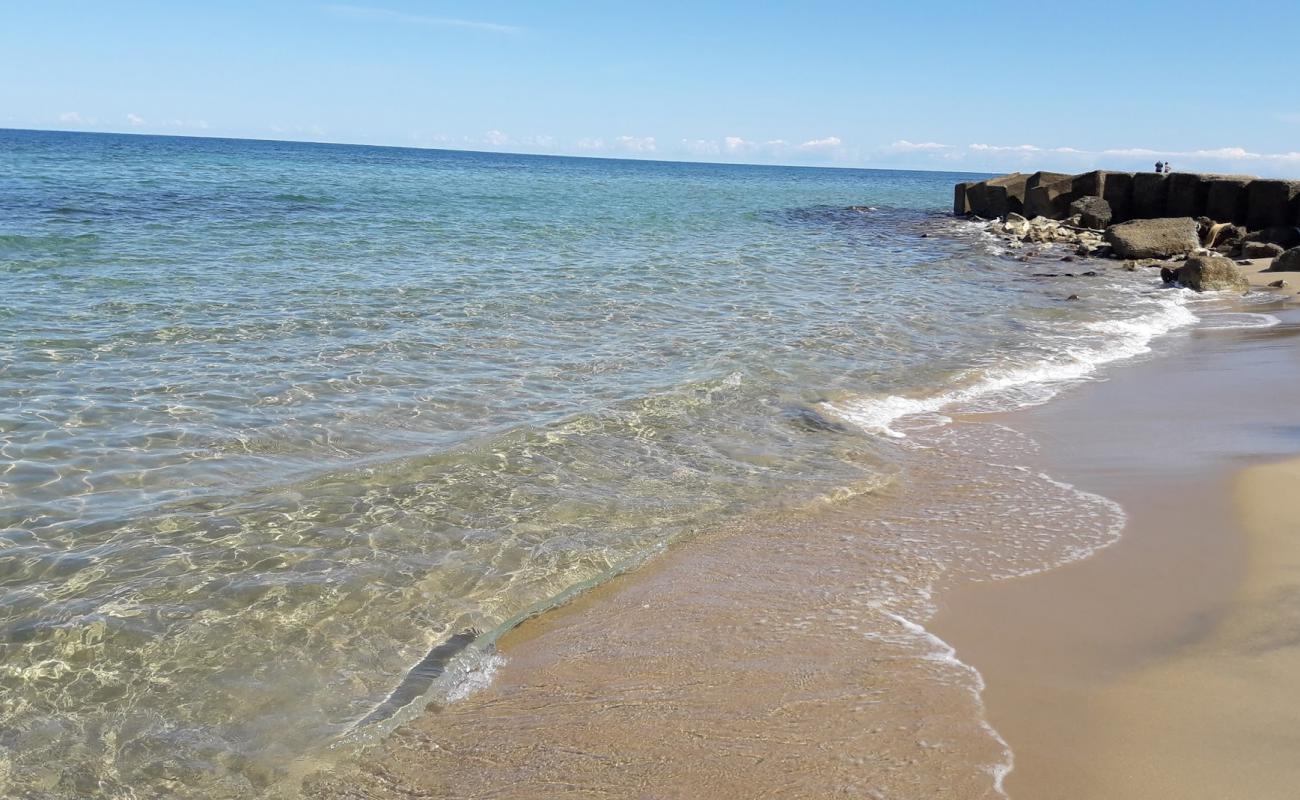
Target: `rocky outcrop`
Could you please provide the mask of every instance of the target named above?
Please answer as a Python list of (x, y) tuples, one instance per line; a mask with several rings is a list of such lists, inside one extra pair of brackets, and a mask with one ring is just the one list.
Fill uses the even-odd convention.
[[(1300, 181), (1265, 179), (1229, 175), (1132, 173), (1098, 170), (1073, 176), (1053, 172), (1015, 173), (984, 181), (958, 183), (954, 189), (954, 213), (1000, 220), (1015, 212), (1033, 221), (1040, 217), (1098, 229), (1137, 220), (1197, 219), (1205, 247), (1226, 255), (1240, 256), (1245, 240), (1278, 245), (1284, 249), (1300, 246)], [(1121, 255), (1127, 245), (1120, 243), (1116, 255)], [(1172, 246), (1167, 243), (1155, 248), (1163, 251)], [(1138, 252), (1153, 252), (1150, 248), (1138, 247)], [(1101, 210), (1109, 207), (1109, 220)], [(1180, 235), (1179, 247), (1186, 243)]]
[(1300, 271), (1300, 246), (1286, 251), (1282, 254), (1274, 259), (1268, 270), (1269, 271)]
[(1069, 216), (1079, 216), (1080, 225), (1087, 228), (1102, 230), (1111, 224), (1113, 214), (1108, 202), (1098, 196), (1085, 196), (1073, 201), (1069, 207)]
[(1186, 263), (1172, 272), (1175, 280), (1184, 286), (1199, 292), (1204, 291), (1245, 291), (1249, 286), (1248, 280), (1232, 260), (1222, 256), (1195, 256), (1188, 259)]
[(1111, 244), (1116, 257), (1137, 259), (1148, 258), (1167, 258), (1188, 253), (1201, 246), (1196, 221), (1190, 218), (1162, 218), (1134, 220), (1111, 226), (1105, 230), (1105, 241)]

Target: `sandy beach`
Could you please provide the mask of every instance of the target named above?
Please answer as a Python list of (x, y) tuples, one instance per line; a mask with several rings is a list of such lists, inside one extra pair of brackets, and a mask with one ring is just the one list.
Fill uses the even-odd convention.
[[(929, 628), (956, 651), (920, 656), (936, 670), (890, 668), (917, 655), (890, 647), (888, 635), (867, 634), (859, 588), (882, 554), (855, 537), (867, 523), (929, 502), (952, 503), (960, 496), (918, 498), (895, 487), (819, 514), (764, 519), (682, 544), (647, 566), (520, 626), (499, 642), (506, 662), (489, 688), (401, 727), (351, 773), (317, 777), (308, 788), (322, 797), (813, 797), (1282, 797), (1296, 779), (1294, 707), (1284, 686), (1300, 679), (1300, 659), (1284, 624), (1300, 582), (1295, 521), (1284, 490), (1297, 465), (1257, 466), (1297, 452), (1296, 417), (1278, 399), (1298, 396), (1300, 372), (1295, 369), (1296, 315), (1280, 302), (1248, 310), (1276, 314), (1283, 322), (1273, 328), (1198, 330), (1043, 406), (1017, 412), (957, 418), (954, 430), (1010, 426), (1039, 442), (1036, 467), (1122, 505), (1128, 517), (1118, 543), (1074, 564), (1012, 580), (949, 583)], [(971, 684), (934, 679), (940, 667), (970, 671)], [(981, 506), (991, 519), (1009, 512), (990, 499)], [(945, 486), (943, 476), (929, 475), (923, 486)], [(1252, 274), (1257, 286), (1277, 277)], [(955, 463), (952, 476), (974, 467)]]
[(1295, 367), (1295, 328), (1285, 324), (1258, 331), (1208, 331), (1195, 335), (1194, 350), (1127, 369), (1113, 379), (1029, 415), (1025, 423), (1055, 456), (1057, 473), (1119, 501), (1130, 514), (1122, 540), (1088, 560), (1023, 580), (967, 586), (948, 596), (934, 627), (985, 675), (990, 719), (1016, 751), (1016, 768), (1006, 783), (1010, 796), (1049, 798), (1192, 797), (1286, 797), (1295, 780), (1294, 708), (1285, 688), (1300, 679), (1292, 651), (1278, 635), (1279, 598), (1296, 590), (1300, 576), (1288, 570), (1300, 541), (1294, 507), (1278, 487), (1296, 467), (1268, 463), (1296, 452), (1295, 415), (1276, 401), (1300, 390)]

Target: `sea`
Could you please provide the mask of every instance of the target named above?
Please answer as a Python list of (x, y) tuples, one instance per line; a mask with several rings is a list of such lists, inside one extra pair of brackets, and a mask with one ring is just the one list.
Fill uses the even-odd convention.
[[(433, 704), (448, 704), (491, 683), (498, 637), (517, 624), (672, 547), (755, 515), (819, 509), (905, 482), (918, 445), (960, 462), (950, 416), (1038, 404), (1199, 324), (1267, 324), (1223, 313), (1146, 271), (1062, 260), (1049, 246), (1030, 263), (978, 224), (950, 217), (952, 185), (971, 174), (635, 161), (290, 142), (0, 130), (0, 795), (18, 798), (293, 797), (297, 781)], [(1083, 496), (1094, 522), (1057, 540), (1040, 524), (990, 532), (966, 566), (998, 577), (1082, 557), (1116, 537), (1123, 512)], [(946, 559), (943, 537), (930, 537), (914, 558)], [(1016, 437), (980, 442), (1015, 462)]]

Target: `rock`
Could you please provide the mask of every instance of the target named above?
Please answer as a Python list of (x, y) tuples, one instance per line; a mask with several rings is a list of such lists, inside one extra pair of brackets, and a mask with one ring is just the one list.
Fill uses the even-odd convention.
[(1271, 243), (1252, 241), (1246, 241), (1241, 248), (1241, 254), (1244, 259), (1267, 258), (1274, 258), (1281, 255), (1284, 251), (1280, 245)]
[(1268, 270), (1273, 272), (1282, 271), (1300, 271), (1300, 246), (1286, 251), (1274, 259)]
[(1197, 256), (1190, 259), (1175, 271), (1177, 281), (1186, 287), (1199, 292), (1206, 291), (1243, 291), (1250, 287), (1248, 280), (1232, 260), (1221, 256)]
[(1073, 201), (1069, 206), (1069, 213), (1078, 215), (1081, 226), (1093, 229), (1101, 230), (1110, 225), (1112, 218), (1112, 213), (1109, 203), (1100, 197), (1094, 196), (1084, 196)]
[(1254, 179), (1247, 186), (1247, 201), (1246, 224), (1251, 230), (1272, 227), (1288, 226), (1291, 222), (1290, 204), (1300, 193), (1300, 181)]
[(1038, 185), (1026, 190), (1024, 208), (1026, 215), (1031, 217), (1040, 216), (1055, 220), (1060, 220), (1067, 216), (1070, 203), (1074, 199), (1072, 178), (1068, 178), (1044, 185)]
[[(1177, 279), (1177, 270), (1166, 266), (1161, 268), (1161, 279), (1166, 283), (1174, 283)], [(1133, 270), (1137, 269), (1134, 265)]]
[(1116, 256), (1120, 258), (1165, 258), (1190, 252), (1200, 245), (1195, 219), (1186, 217), (1179, 218), (1141, 219), (1113, 225), (1107, 228), (1104, 235), (1106, 241), (1111, 245)]
[(1061, 257), (1060, 261), (1065, 262), (1075, 262), (1078, 258), (1074, 255), (1067, 255), (1062, 257)]
[(1205, 214), (1213, 219), (1241, 224), (1246, 223), (1247, 197), (1247, 188), (1250, 178), (1222, 177), (1211, 180)]
[(1284, 250), (1300, 245), (1300, 227), (1285, 226), (1275, 226), (1249, 232), (1243, 234), (1244, 240), (1277, 244)]
[(1077, 301), (1081, 299), (1079, 295), (1073, 294), (1066, 298), (1067, 301)]
[(1279, 279), (1268, 284), (1268, 288), (1286, 288), (1289, 284), (1285, 280)]
[(1028, 235), (1030, 229), (1030, 225), (1029, 221), (1019, 214), (1012, 212), (1007, 214), (1002, 226), (1003, 231), (1012, 235), (1023, 238)]

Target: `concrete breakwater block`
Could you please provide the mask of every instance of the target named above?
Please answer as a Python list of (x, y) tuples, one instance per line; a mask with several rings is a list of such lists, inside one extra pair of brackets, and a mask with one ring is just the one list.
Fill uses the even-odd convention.
[(1222, 177), (1211, 180), (1207, 202), (1206, 215), (1217, 222), (1231, 222), (1245, 225), (1247, 213), (1247, 186), (1251, 182), (1249, 178), (1229, 177)]
[(1246, 225), (1249, 230), (1257, 230), (1294, 224), (1295, 220), (1292, 214), (1292, 203), (1300, 193), (1300, 181), (1255, 179), (1248, 184), (1246, 192)]
[(1004, 217), (1009, 213), (1021, 213), (1029, 219), (1039, 216), (1062, 221), (1070, 216), (1070, 204), (1084, 197), (1102, 198), (1110, 206), (1113, 224), (1138, 219), (1208, 217), (1217, 222), (1230, 222), (1253, 231), (1300, 226), (1300, 181), (1251, 178), (1247, 176), (1177, 173), (1167, 174), (1097, 170), (1073, 176), (1050, 172), (1015, 173), (986, 181), (957, 184), (954, 194), (954, 212), (990, 218)]

